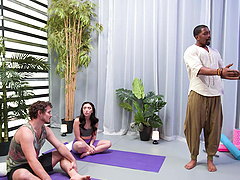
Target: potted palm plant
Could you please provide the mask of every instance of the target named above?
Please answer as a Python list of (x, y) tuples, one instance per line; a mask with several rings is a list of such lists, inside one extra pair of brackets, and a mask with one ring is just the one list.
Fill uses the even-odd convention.
[(27, 54), (17, 54), (13, 55), (10, 59), (5, 59), (5, 48), (3, 39), (1, 37), (0, 42), (0, 76), (1, 84), (0, 84), (2, 92), (0, 96), (0, 144), (1, 148), (0, 149), (0, 155), (5, 155), (8, 151), (9, 144), (8, 125), (8, 121), (15, 119), (26, 119), (28, 115), (27, 110), (28, 107), (25, 101), (32, 98), (34, 94), (32, 91), (32, 87), (30, 87), (25, 79), (33, 74), (33, 72), (45, 72), (49, 70), (49, 64), (45, 63), (43, 59), (33, 57)]
[[(94, 31), (98, 33), (102, 31), (102, 27), (98, 22), (94, 23), (94, 18), (97, 16), (94, 11), (96, 6), (97, 5), (87, 0), (52, 0), (51, 5), (48, 9), (49, 20), (48, 18), (46, 28), (48, 31), (48, 44), (50, 52), (56, 52), (57, 56), (54, 61), (57, 61), (56, 69), (55, 70), (56, 74), (65, 79), (65, 122), (73, 122), (74, 108), (74, 99), (76, 86), (77, 72), (80, 71), (82, 67), (87, 67), (90, 62), (90, 55), (92, 48), (90, 43), (92, 39), (90, 34)], [(68, 126), (68, 133), (72, 133), (72, 125), (70, 129)]]
[[(136, 128), (136, 130), (140, 132), (140, 139), (143, 140), (149, 140), (151, 135), (152, 129), (153, 128), (157, 128), (161, 126), (162, 125), (162, 121), (160, 117), (156, 113), (166, 105), (166, 103), (163, 99), (163, 95), (157, 95), (152, 91), (149, 92), (145, 94), (144, 89), (143, 83), (142, 83), (141, 79), (135, 78), (132, 84), (132, 90), (124, 89), (125, 88), (120, 88), (116, 90), (116, 94), (121, 101), (119, 104), (121, 107), (130, 112), (133, 112), (135, 109), (134, 116), (134, 120), (135, 121), (130, 124), (131, 128)], [(133, 104), (135, 106), (132, 106), (132, 102)]]

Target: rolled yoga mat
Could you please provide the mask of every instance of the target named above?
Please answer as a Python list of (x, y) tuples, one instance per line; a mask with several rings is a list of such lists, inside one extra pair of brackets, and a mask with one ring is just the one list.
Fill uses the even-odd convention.
[(234, 129), (233, 136), (233, 143), (235, 146), (239, 145), (240, 147), (240, 130), (238, 129)]
[(238, 160), (240, 160), (240, 152), (234, 144), (223, 134), (221, 134), (221, 141), (228, 149), (233, 156)]
[[(237, 148), (238, 149), (240, 150), (240, 130), (238, 129), (234, 129), (233, 136), (233, 143)], [(221, 143), (220, 142), (218, 149), (219, 152), (229, 152), (229, 151), (225, 145)]]

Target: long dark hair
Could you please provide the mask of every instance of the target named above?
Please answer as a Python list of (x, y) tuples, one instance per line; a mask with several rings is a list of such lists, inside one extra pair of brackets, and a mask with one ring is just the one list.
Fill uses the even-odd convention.
[(93, 130), (92, 136), (94, 134), (97, 129), (95, 126), (98, 122), (99, 121), (97, 117), (95, 115), (95, 108), (93, 103), (89, 102), (84, 102), (82, 105), (79, 118), (80, 123), (80, 127), (84, 129), (85, 129), (84, 127), (86, 123), (85, 117), (83, 113), (83, 106), (86, 104), (90, 104), (92, 108), (93, 112), (91, 114), (90, 118), (91, 122), (91, 126)]

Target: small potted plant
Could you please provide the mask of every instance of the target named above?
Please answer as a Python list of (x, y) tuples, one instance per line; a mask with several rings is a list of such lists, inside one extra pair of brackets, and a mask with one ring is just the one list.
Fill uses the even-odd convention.
[[(142, 83), (141, 79), (135, 78), (132, 84), (132, 90), (124, 89), (125, 88), (120, 88), (116, 90), (116, 94), (121, 101), (119, 104), (121, 107), (130, 112), (135, 111), (134, 114), (134, 120), (135, 121), (130, 124), (131, 128), (136, 128), (136, 130), (140, 132), (140, 139), (143, 140), (149, 140), (151, 135), (152, 129), (153, 128), (157, 128), (161, 126), (162, 125), (162, 121), (160, 117), (156, 113), (166, 105), (166, 103), (163, 99), (163, 95), (157, 95), (152, 91), (149, 92), (145, 94), (144, 89), (143, 83)], [(133, 102), (134, 108), (132, 105)]]

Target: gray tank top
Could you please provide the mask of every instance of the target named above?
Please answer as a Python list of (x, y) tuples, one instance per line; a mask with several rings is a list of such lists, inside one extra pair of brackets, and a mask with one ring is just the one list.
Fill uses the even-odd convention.
[(85, 137), (91, 136), (93, 131), (92, 127), (91, 129), (85, 129), (80, 127), (80, 136)]
[[(11, 169), (22, 164), (23, 164), (27, 163), (27, 159), (26, 159), (21, 147), (21, 145), (16, 142), (14, 136), (11, 141), (10, 147), (9, 148), (9, 152), (7, 156), (7, 172), (10, 172)], [(36, 152), (37, 158), (39, 154), (41, 148), (45, 142), (45, 140), (47, 136), (46, 129), (44, 125), (42, 127), (41, 135), (38, 139), (33, 128), (29, 122), (27, 123), (22, 126), (27, 127), (33, 132), (34, 138), (33, 144)]]

